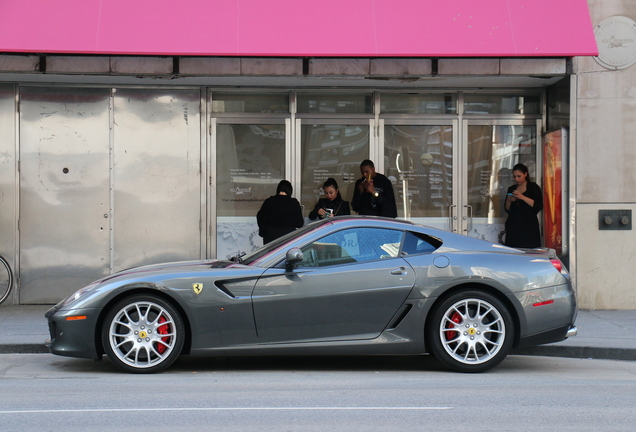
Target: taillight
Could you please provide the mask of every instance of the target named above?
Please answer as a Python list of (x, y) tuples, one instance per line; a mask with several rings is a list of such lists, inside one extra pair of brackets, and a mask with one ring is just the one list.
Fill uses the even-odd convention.
[(566, 267), (563, 264), (560, 259), (556, 258), (558, 259), (551, 259), (550, 261), (557, 271), (558, 271), (563, 275), (567, 277), (568, 277), (568, 271)]

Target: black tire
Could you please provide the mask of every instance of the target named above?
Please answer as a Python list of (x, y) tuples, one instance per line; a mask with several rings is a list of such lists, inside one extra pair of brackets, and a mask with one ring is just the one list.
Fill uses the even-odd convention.
[(8, 262), (3, 258), (5, 257), (0, 256), (0, 304), (8, 298), (12, 288), (13, 282), (13, 274)]
[(449, 368), (456, 371), (469, 373), (484, 372), (498, 365), (510, 352), (515, 332), (513, 319), (506, 306), (494, 296), (486, 292), (475, 289), (467, 289), (454, 293), (442, 301), (433, 309), (426, 336), (431, 343), (430, 347), (433, 355)]
[(124, 371), (135, 373), (155, 373), (163, 370), (170, 366), (180, 354), (185, 340), (185, 327), (178, 311), (168, 302), (158, 296), (150, 294), (138, 294), (124, 298), (113, 306), (106, 315), (102, 329), (102, 343), (105, 351), (111, 362)]

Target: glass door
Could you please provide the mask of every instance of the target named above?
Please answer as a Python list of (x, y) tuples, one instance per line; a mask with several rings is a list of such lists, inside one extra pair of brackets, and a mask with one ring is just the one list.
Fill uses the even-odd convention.
[(513, 184), (512, 169), (515, 164), (521, 163), (527, 166), (533, 182), (540, 174), (537, 162), (537, 139), (541, 121), (474, 121), (464, 120), (463, 124), (462, 191), (462, 201), (457, 209), (459, 233), (497, 243), (503, 243), (505, 236), (504, 226), (507, 215), (504, 206), (507, 188)]
[(529, 167), (531, 178), (537, 178), (537, 138), (540, 127), (540, 121), (520, 121), (497, 120), (487, 121), (465, 120), (462, 124), (462, 134), (458, 133), (458, 122), (399, 120), (380, 120), (383, 133), (385, 174), (394, 184), (399, 217), (430, 226), (498, 243), (504, 240), (504, 226), (507, 215), (503, 206), (507, 189), (512, 183), (512, 167), (519, 162)]
[(216, 174), (215, 181), (216, 189), (211, 189), (217, 196), (210, 220), (216, 221), (216, 245), (216, 256), (220, 259), (225, 259), (242, 252), (248, 253), (262, 245), (262, 239), (258, 234), (256, 215), (265, 199), (275, 194), (277, 185), (282, 179), (288, 179), (287, 156), (288, 152), (291, 121), (283, 119), (263, 119), (220, 118), (212, 120), (212, 132), (213, 170)]
[(415, 222), (445, 230), (457, 230), (457, 219), (453, 217), (457, 199), (455, 186), (456, 178), (455, 171), (457, 164), (455, 163), (457, 142), (456, 134), (457, 120), (449, 121), (434, 120), (428, 121), (406, 120), (388, 120), (381, 120), (381, 130), (383, 131), (385, 175), (392, 181), (396, 198), (399, 218), (409, 219)]
[(329, 178), (334, 178), (337, 182), (342, 199), (350, 202), (353, 196), (355, 182), (360, 176), (360, 163), (364, 160), (370, 158), (370, 150), (373, 139), (374, 121), (366, 119), (349, 119), (345, 120), (321, 119), (298, 119), (296, 125), (297, 140), (300, 144), (300, 153), (296, 165), (300, 167), (298, 178), (300, 182), (300, 194), (294, 194), (304, 207), (304, 214), (306, 218), (323, 194), (322, 185)]

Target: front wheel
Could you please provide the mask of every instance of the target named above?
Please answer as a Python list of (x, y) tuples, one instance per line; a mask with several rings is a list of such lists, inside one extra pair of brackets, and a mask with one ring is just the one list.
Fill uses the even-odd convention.
[(432, 312), (431, 324), (427, 330), (427, 337), (431, 342), (431, 349), (434, 356), (451, 369), (461, 372), (483, 372), (496, 366), (507, 356), (512, 347), (514, 332), (514, 326), (512, 318), (506, 306), (492, 295), (480, 290), (465, 290), (456, 293), (443, 300)]
[(118, 367), (128, 372), (139, 373), (154, 373), (165, 369), (173, 363), (180, 353), (184, 343), (185, 335), (185, 327), (178, 311), (169, 303), (160, 297), (149, 294), (140, 294), (125, 298), (113, 306), (106, 316), (102, 330), (102, 342), (106, 353), (110, 360)]

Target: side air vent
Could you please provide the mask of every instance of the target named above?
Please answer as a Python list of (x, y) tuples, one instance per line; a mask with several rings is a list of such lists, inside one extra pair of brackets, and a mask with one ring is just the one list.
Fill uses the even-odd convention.
[(227, 288), (224, 283), (226, 281), (216, 281), (215, 284), (216, 287), (220, 290), (227, 295), (232, 298), (236, 298), (236, 296), (230, 292)]
[(392, 330), (396, 328), (404, 319), (408, 313), (412, 308), (412, 304), (405, 304), (388, 327), (387, 330)]

